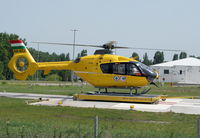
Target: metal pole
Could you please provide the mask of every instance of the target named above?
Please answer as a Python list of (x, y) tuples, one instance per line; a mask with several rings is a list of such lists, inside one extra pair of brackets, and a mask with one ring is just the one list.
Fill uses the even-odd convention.
[(75, 45), (76, 35), (76, 31), (79, 31), (75, 29), (72, 29), (74, 30), (70, 30), (73, 31), (74, 35), (73, 44), (73, 59), (74, 61), (75, 51)]
[(197, 121), (197, 138), (200, 138), (200, 117)]
[(94, 125), (94, 138), (98, 138), (98, 116), (95, 116)]
[[(76, 31), (79, 31), (75, 29), (72, 29), (74, 30), (70, 30), (73, 31), (74, 35), (73, 42), (73, 59), (71, 60), (75, 60), (75, 45), (76, 35)], [(74, 79), (73, 81), (74, 77), (74, 73), (75, 72), (71, 71), (71, 76), (72, 86), (74, 83)]]
[[(38, 63), (39, 61), (39, 43), (37, 43), (38, 48), (37, 46), (38, 50), (37, 61)], [(37, 69), (36, 77), (36, 81), (40, 80), (38, 78), (38, 71)]]

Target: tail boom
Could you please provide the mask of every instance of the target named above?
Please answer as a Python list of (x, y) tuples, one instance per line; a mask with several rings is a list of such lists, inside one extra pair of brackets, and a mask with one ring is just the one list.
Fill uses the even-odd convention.
[(52, 70), (68, 70), (66, 69), (70, 70), (71, 69), (69, 65), (72, 61), (63, 61), (61, 62), (37, 62), (38, 70), (44, 70), (44, 75), (46, 75)]
[(52, 70), (63, 70), (70, 69), (69, 63), (73, 62), (72, 61), (54, 62), (36, 62), (24, 44), (22, 40), (11, 40), (10, 42), (13, 50), (14, 54), (10, 61), (9, 60), (8, 66), (13, 73), (14, 71), (15, 78), (21, 80), (25, 80), (28, 76), (32, 76), (37, 70), (44, 70), (44, 74), (46, 75)]

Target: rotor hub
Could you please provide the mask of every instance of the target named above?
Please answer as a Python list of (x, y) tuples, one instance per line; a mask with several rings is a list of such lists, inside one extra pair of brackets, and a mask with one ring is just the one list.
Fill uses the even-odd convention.
[(19, 64), (20, 67), (24, 67), (25, 63), (22, 61), (20, 61)]

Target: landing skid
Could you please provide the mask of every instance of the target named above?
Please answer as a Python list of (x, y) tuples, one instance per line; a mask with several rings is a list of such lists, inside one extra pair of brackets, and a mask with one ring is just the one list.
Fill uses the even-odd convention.
[[(125, 89), (130, 89), (130, 96), (139, 95), (148, 93), (151, 89), (150, 87), (140, 92), (138, 92), (139, 87), (129, 87), (131, 88), (127, 88)], [(105, 89), (105, 92), (102, 93), (106, 93), (104, 94), (109, 93), (108, 90), (108, 88), (98, 88), (98, 91), (96, 93), (100, 94), (101, 92), (102, 94), (101, 89)], [(133, 94), (133, 90), (135, 90), (135, 91)], [(123, 87), (123, 89), (124, 89), (124, 88)], [(124, 93), (123, 92), (123, 94), (124, 94)]]

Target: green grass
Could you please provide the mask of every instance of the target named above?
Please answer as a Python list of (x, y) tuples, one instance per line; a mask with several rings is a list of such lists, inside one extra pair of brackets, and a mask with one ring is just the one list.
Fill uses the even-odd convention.
[[(3, 92), (12, 92), (29, 93), (48, 94), (68, 95), (72, 95), (76, 93), (79, 93), (89, 91), (96, 91), (97, 89), (91, 86), (87, 85), (82, 87), (81, 84), (73, 86), (72, 87), (68, 81), (68, 83), (52, 82), (55, 83), (61, 84), (62, 85), (54, 86), (41, 86), (36, 84), (34, 85), (32, 84), (37, 82), (25, 81), (1, 81), (0, 84), (0, 91)], [(200, 86), (174, 86), (166, 85), (158, 88), (154, 86), (151, 86), (152, 89), (150, 90), (149, 94), (157, 94), (173, 96), (200, 96)], [(108, 89), (109, 91), (124, 92), (129, 92), (129, 89)], [(42, 82), (43, 84), (48, 83), (46, 82)], [(142, 91), (143, 87), (142, 89), (138, 91)]]
[(196, 122), (200, 115), (190, 115), (170, 113), (158, 113), (142, 112), (119, 110), (112, 110), (89, 108), (59, 107), (61, 106), (52, 107), (44, 106), (31, 106), (25, 104), (24, 100), (20, 99), (13, 99), (1, 97), (0, 100), (0, 137), (55, 137), (53, 136), (59, 137), (60, 135), (63, 137), (93, 137), (93, 126), (94, 118), (97, 114), (99, 118), (99, 129), (100, 137), (142, 137), (146, 138), (147, 137), (152, 138), (156, 137), (165, 138), (171, 137), (176, 138), (178, 137), (185, 138), (191, 137), (192, 138), (196, 136), (196, 128), (197, 130)]
[[(12, 92), (29, 93), (45, 94), (49, 94), (66, 95), (72, 95), (76, 93), (81, 93), (83, 91), (92, 91), (96, 90), (96, 89), (90, 86), (84, 86), (84, 89), (81, 85), (79, 86), (75, 85), (75, 86), (68, 85), (72, 83), (65, 84), (67, 85), (50, 86), (42, 86), (32, 83), (36, 83), (35, 82), (23, 81), (16, 81), (8, 82), (2, 81), (0, 87), (0, 91), (3, 92)], [(46, 83), (48, 82), (44, 82), (44, 84)], [(65, 83), (60, 83), (63, 84)], [(51, 82), (50, 83), (51, 85)]]
[[(15, 99), (0, 97), (0, 137), (49, 137), (87, 137), (93, 137), (93, 130), (94, 118), (97, 114), (99, 117), (99, 133), (100, 137), (126, 137), (155, 138), (178, 138), (176, 137), (185, 138), (192, 138), (196, 136), (197, 124), (197, 119), (200, 118), (200, 115), (191, 115), (171, 113), (158, 113), (144, 112), (121, 110), (115, 110), (88, 108), (62, 107), (58, 106), (54, 107), (42, 106), (35, 106), (27, 105), (24, 99)], [(90, 86), (72, 86), (68, 85), (62, 86), (46, 86), (32, 85), (32, 82), (26, 81), (2, 81), (0, 84), (0, 91), (13, 92), (33, 93), (50, 94), (72, 95), (75, 93), (79, 93), (83, 91), (93, 91), (97, 89)], [(164, 94), (174, 96), (200, 96), (200, 87), (172, 87), (168, 85), (160, 88), (152, 87), (151, 94)], [(127, 92), (130, 90), (122, 90), (118, 89), (119, 92)], [(111, 89), (110, 91), (115, 91)]]
[(165, 87), (156, 88), (154, 87), (150, 93), (155, 94), (162, 94), (172, 96), (200, 96), (200, 87), (198, 86), (171, 86), (173, 87), (169, 86), (165, 86)]

